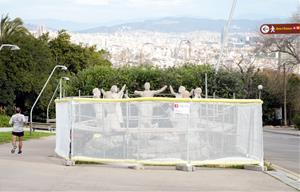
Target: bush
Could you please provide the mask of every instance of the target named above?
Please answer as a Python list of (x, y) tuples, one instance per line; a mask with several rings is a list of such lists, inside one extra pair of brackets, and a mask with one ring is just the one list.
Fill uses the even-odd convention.
[[(179, 67), (172, 67), (163, 69), (152, 66), (147, 66), (129, 67), (125, 66), (120, 68), (114, 68), (107, 66), (98, 66), (86, 69), (73, 76), (68, 84), (67, 91), (69, 95), (77, 95), (80, 89), (82, 95), (91, 95), (93, 88), (97, 87), (105, 90), (109, 90), (111, 86), (114, 84), (121, 88), (125, 83), (127, 86), (128, 92), (132, 94), (136, 90), (143, 90), (145, 82), (151, 82), (151, 89), (159, 89), (165, 85), (171, 85), (177, 93), (177, 88), (181, 85), (185, 86), (189, 91), (197, 87), (201, 87), (203, 91), (203, 95), (205, 94), (204, 79), (206, 72), (208, 75), (208, 83), (209, 91), (208, 95), (212, 97), (214, 89), (216, 92), (216, 96), (223, 98), (232, 98), (234, 92), (238, 98), (242, 98), (243, 92), (242, 82), (239, 78), (239, 74), (235, 72), (229, 72), (221, 69), (217, 75), (211, 66), (201, 65), (194, 65), (190, 64)], [(164, 93), (166, 94), (170, 94), (169, 88)]]
[(0, 115), (0, 127), (9, 127), (10, 126), (9, 123), (10, 117), (6, 115)]
[(293, 122), (294, 122), (296, 128), (300, 130), (300, 115), (299, 114), (297, 115), (293, 118)]

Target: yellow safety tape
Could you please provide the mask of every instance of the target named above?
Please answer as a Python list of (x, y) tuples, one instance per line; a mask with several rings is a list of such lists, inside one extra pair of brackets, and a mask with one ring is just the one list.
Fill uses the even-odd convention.
[(88, 102), (92, 103), (97, 102), (133, 102), (152, 101), (157, 101), (176, 102), (191, 102), (210, 103), (241, 103), (239, 104), (250, 103), (263, 104), (263, 101), (259, 99), (199, 99), (181, 98), (177, 98), (157, 97), (143, 97), (137, 98), (117, 99), (101, 99), (89, 98), (69, 97), (71, 98), (67, 98), (57, 99), (55, 101), (56, 103), (60, 103), (73, 101), (78, 102)]
[[(185, 163), (187, 162), (182, 160), (166, 161), (158, 161), (144, 160), (124, 159), (107, 159), (95, 158), (80, 156), (75, 156), (71, 158), (73, 159), (71, 160), (77, 161), (88, 162), (101, 163), (105, 164), (106, 163), (138, 163), (146, 165), (168, 166), (173, 166), (181, 163)], [(195, 161), (191, 161), (191, 164), (196, 166), (211, 165), (217, 165), (221, 167), (223, 166), (236, 165), (250, 165), (259, 164), (260, 162), (256, 160), (252, 160), (250, 159), (248, 160), (235, 160), (237, 161), (231, 160), (233, 161), (226, 160), (222, 161), (218, 160), (213, 160)]]

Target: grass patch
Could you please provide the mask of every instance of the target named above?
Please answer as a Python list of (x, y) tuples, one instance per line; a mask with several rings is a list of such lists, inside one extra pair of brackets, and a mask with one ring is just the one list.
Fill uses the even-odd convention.
[(268, 171), (273, 171), (276, 169), (273, 168), (271, 163), (266, 161), (264, 162), (264, 166), (267, 172)]
[[(42, 132), (32, 132), (32, 134), (30, 137), (30, 133), (29, 131), (25, 131), (23, 139), (25, 140), (34, 139), (38, 139), (42, 137), (46, 137), (49, 136), (54, 135), (54, 133)], [(0, 132), (0, 144), (6, 143), (10, 143), (12, 138), (12, 136), (11, 132)]]
[(77, 160), (79, 161), (75, 161), (75, 164), (93, 164), (100, 165), (104, 165), (105, 163), (98, 162), (88, 161), (83, 161)]
[(299, 131), (300, 129), (300, 115), (296, 115), (293, 119), (294, 125), (295, 123), (295, 129), (296, 127)]
[(10, 127), (9, 123), (10, 117), (6, 115), (0, 115), (0, 127)]
[[(240, 169), (244, 169), (244, 165), (226, 165), (212, 164), (209, 164), (205, 165), (196, 165), (196, 167), (213, 168), (223, 168)], [(102, 165), (109, 164), (109, 162), (103, 163), (105, 162), (88, 161), (77, 160), (76, 159), (75, 164), (95, 164)], [(142, 164), (145, 166), (159, 166), (157, 167), (162, 166), (160, 167), (169, 166), (174, 166), (175, 168), (176, 164), (172, 165), (166, 165), (150, 164)]]
[(196, 167), (200, 167), (211, 168), (224, 168), (239, 169), (244, 169), (244, 165), (233, 165), (227, 164), (229, 165), (219, 164), (208, 164), (206, 165), (196, 165)]

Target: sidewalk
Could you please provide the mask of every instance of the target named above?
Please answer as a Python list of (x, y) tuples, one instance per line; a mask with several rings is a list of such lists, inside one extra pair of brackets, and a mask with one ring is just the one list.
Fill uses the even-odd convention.
[(263, 129), (266, 132), (270, 132), (280, 134), (285, 134), (289, 135), (300, 136), (300, 131), (294, 128), (288, 127), (267, 126), (264, 126)]
[(0, 132), (5, 132), (12, 131), (12, 127), (1, 127), (0, 130)]
[(68, 191), (297, 191), (272, 177), (262, 172), (236, 169), (199, 168), (194, 172), (184, 172), (174, 170), (174, 167), (148, 167), (144, 170), (134, 170), (125, 168), (99, 165), (79, 165), (68, 167), (62, 165), (63, 160), (57, 157), (54, 152), (55, 142), (55, 135), (37, 140), (24, 141), (24, 155), (10, 154), (10, 144), (6, 144), (0, 145), (0, 169), (2, 174), (0, 176), (0, 191), (6, 191), (10, 190), (19, 191), (59, 191), (63, 190)]
[[(0, 132), (11, 132), (12, 131), (12, 127), (1, 127), (0, 130)], [(37, 132), (50, 132), (47, 130), (34, 130)], [(25, 131), (30, 131), (30, 128), (29, 127), (25, 127), (24, 130)], [(52, 131), (52, 133), (55, 133), (55, 131)]]

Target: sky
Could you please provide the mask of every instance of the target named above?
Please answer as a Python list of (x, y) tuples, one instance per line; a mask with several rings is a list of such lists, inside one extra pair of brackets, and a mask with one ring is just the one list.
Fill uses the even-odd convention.
[[(0, 14), (9, 14), (10, 17), (20, 17), (26, 22), (36, 21), (49, 19), (56, 20), (68, 21), (85, 24), (100, 25), (113, 25), (113, 24), (159, 18), (168, 17), (191, 17), (200, 18), (223, 19), (228, 18), (229, 12), (232, 4), (232, 0), (47, 0), (0, 0)], [(278, 18), (289, 18), (296, 10), (300, 3), (300, 0), (238, 0), (233, 19), (255, 19)]]

